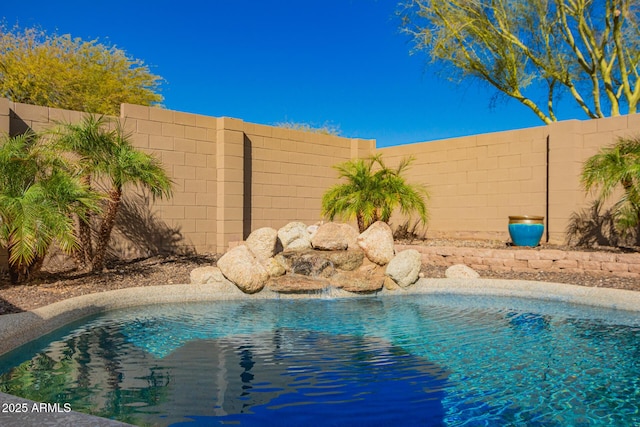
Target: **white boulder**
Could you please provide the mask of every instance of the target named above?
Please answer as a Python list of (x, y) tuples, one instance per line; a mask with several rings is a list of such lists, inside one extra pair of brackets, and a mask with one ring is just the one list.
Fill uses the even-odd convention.
[(398, 253), (396, 256), (391, 259), (386, 268), (385, 274), (393, 279), (393, 281), (402, 287), (406, 287), (414, 283), (418, 280), (421, 267), (421, 255), (416, 249), (409, 249)]
[(479, 278), (480, 276), (476, 271), (469, 267), (463, 264), (456, 264), (447, 268), (445, 272), (445, 277), (449, 278), (453, 278), (472, 279)]
[(377, 221), (357, 237), (357, 243), (361, 249), (365, 252), (366, 257), (371, 261), (379, 265), (385, 265), (390, 262), (394, 255), (394, 246), (393, 233), (389, 225), (381, 221)]
[(305, 224), (301, 222), (291, 222), (279, 229), (277, 233), (278, 237), (280, 240), (284, 250), (294, 250), (311, 248), (310, 235)]
[(276, 247), (278, 236), (278, 231), (270, 227), (263, 227), (252, 232), (248, 237), (245, 244), (248, 247), (258, 260), (265, 260), (274, 256), (276, 252)]
[(240, 245), (230, 250), (226, 253), (218, 260), (217, 265), (225, 277), (235, 284), (241, 290), (246, 293), (250, 294), (258, 292), (263, 289), (269, 277), (269, 273), (267, 271), (251, 252), (248, 247), (244, 245)]

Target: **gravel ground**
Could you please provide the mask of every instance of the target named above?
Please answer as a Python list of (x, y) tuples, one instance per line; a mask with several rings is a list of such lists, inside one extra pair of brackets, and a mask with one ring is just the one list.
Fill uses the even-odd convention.
[[(78, 274), (70, 265), (62, 266), (56, 271), (46, 271), (31, 284), (11, 287), (6, 277), (0, 277), (0, 314), (14, 313), (34, 309), (64, 299), (91, 293), (137, 286), (189, 283), (189, 272), (196, 267), (215, 264), (220, 255), (216, 254), (201, 254), (197, 255), (186, 255), (158, 256), (137, 261), (110, 263), (102, 274)], [(636, 290), (640, 291), (640, 279), (605, 275), (546, 272), (530, 273), (481, 271), (481, 277), (520, 280), (532, 280), (574, 284), (578, 285)], [(433, 246), (458, 246), (488, 248), (506, 248), (506, 243), (498, 241), (470, 241), (435, 239), (429, 239), (425, 241), (408, 241), (400, 243), (422, 244)], [(428, 265), (424, 265), (422, 271), (427, 278), (442, 278), (447, 267)], [(637, 248), (618, 249), (601, 247), (583, 250), (590, 250), (622, 252), (637, 251)], [(568, 247), (545, 245), (540, 248), (567, 249), (576, 250)]]

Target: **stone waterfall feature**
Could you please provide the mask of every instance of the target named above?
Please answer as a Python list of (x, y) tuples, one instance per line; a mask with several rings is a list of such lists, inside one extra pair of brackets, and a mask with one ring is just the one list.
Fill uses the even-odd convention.
[(244, 243), (230, 250), (219, 259), (216, 267), (201, 267), (191, 271), (191, 283), (210, 283), (229, 281), (244, 293), (253, 294), (265, 289), (275, 292), (288, 293), (315, 292), (333, 288), (355, 293), (375, 293), (385, 287), (390, 290), (410, 286), (418, 280), (421, 264), (421, 255), (412, 248), (395, 254), (392, 230), (385, 222), (376, 222), (361, 234), (348, 224), (331, 222), (309, 226), (299, 222), (291, 222), (278, 230), (266, 227), (253, 231)]

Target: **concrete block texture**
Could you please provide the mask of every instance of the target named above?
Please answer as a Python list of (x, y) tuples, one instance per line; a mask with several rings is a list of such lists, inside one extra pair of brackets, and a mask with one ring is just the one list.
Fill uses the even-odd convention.
[[(340, 182), (333, 165), (380, 152), (389, 166), (394, 167), (405, 157), (413, 156), (415, 160), (405, 176), (409, 182), (426, 185), (432, 197), (429, 203), (431, 216), (428, 229), (429, 235), (484, 238), (507, 237), (508, 215), (544, 215), (550, 240), (561, 243), (565, 241), (567, 227), (573, 214), (587, 207), (588, 201), (580, 184), (579, 176), (583, 162), (601, 148), (614, 142), (617, 135), (640, 133), (640, 114), (587, 121), (571, 120), (533, 128), (417, 143), (377, 149), (375, 140), (322, 135), (251, 123), (229, 117), (211, 117), (152, 107), (122, 104), (120, 116), (126, 122), (136, 146), (157, 156), (163, 163), (176, 183), (176, 196), (171, 200), (161, 202), (159, 216), (178, 226), (184, 220), (183, 237), (198, 250), (205, 247), (223, 251), (232, 239), (242, 240), (247, 231), (255, 226), (280, 226), (294, 220), (320, 221), (320, 199), (329, 187)], [(53, 120), (77, 121), (82, 113), (11, 102), (0, 98), (0, 130), (13, 134), (30, 129), (42, 129), (52, 125)], [(505, 266), (502, 258), (490, 257), (503, 268), (536, 268), (530, 262), (544, 264), (558, 260), (541, 253), (535, 257), (523, 253), (513, 257), (513, 265)], [(577, 259), (579, 268), (580, 262), (613, 263), (637, 264), (634, 259)], [(196, 236), (203, 225), (207, 224), (207, 236)], [(400, 224), (405, 219), (401, 215), (394, 222)]]
[(10, 114), (9, 101), (4, 98), (0, 98), (0, 134), (10, 134)]

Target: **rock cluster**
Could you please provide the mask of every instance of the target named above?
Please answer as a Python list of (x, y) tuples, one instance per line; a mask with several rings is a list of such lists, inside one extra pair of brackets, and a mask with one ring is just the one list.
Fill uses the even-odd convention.
[(222, 280), (229, 281), (242, 291), (249, 294), (258, 292), (265, 288), (276, 292), (302, 292), (317, 291), (333, 287), (352, 292), (363, 293), (377, 292), (383, 288), (392, 289), (410, 286), (418, 280), (421, 266), (421, 256), (416, 250), (410, 249), (395, 254), (392, 230), (385, 222), (376, 222), (360, 234), (350, 225), (331, 222), (307, 227), (303, 222), (292, 222), (277, 230), (267, 227), (254, 230), (243, 244), (230, 250), (219, 259), (216, 267), (202, 267), (191, 272), (191, 283), (209, 283)]

